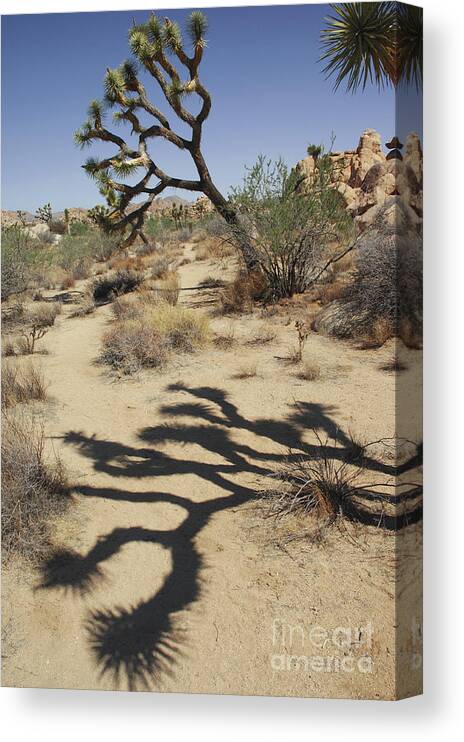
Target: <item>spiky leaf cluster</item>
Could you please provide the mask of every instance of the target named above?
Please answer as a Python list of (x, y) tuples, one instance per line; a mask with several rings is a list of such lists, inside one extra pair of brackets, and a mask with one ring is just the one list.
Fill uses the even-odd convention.
[(380, 89), (389, 84), (396, 86), (401, 82), (409, 83), (414, 82), (418, 88), (422, 82), (422, 9), (394, 2), (360, 2), (355, 3), (340, 3), (331, 6), (335, 14), (326, 17), (326, 25), (321, 34), (322, 53), (321, 60), (328, 62), (324, 69), (328, 76), (335, 75), (335, 90), (342, 82), (346, 82), (348, 91), (355, 92), (360, 86), (363, 90), (368, 83), (373, 83)]
[(187, 22), (187, 31), (190, 39), (193, 45), (200, 44), (204, 46), (206, 42), (204, 38), (208, 28), (208, 21), (205, 15), (200, 11), (193, 11), (190, 16)]

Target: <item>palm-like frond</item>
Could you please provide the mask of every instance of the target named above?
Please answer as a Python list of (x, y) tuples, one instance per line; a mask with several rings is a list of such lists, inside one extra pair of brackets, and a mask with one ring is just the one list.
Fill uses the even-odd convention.
[(410, 5), (398, 4), (397, 54), (399, 73), (399, 80), (409, 84), (413, 83), (418, 90), (422, 85), (423, 67), (423, 12), (422, 8)]
[(320, 60), (328, 60), (324, 70), (328, 76), (336, 74), (335, 89), (346, 79), (348, 90), (353, 92), (359, 87), (365, 88), (367, 82), (374, 82), (380, 89), (391, 79), (388, 71), (391, 66), (392, 53), (395, 37), (395, 3), (383, 3), (367, 2), (365, 3), (343, 3), (331, 6), (335, 14), (326, 18), (327, 27), (323, 29), (321, 36), (323, 52)]
[(354, 92), (360, 87), (364, 88), (369, 81), (381, 88), (389, 84), (396, 86), (403, 81), (407, 83), (414, 82), (418, 88), (422, 81), (422, 9), (394, 2), (343, 3), (332, 5), (334, 14), (326, 18), (327, 26), (321, 32), (322, 60), (328, 61), (324, 69), (328, 76), (335, 75), (335, 90), (345, 80), (348, 91)]

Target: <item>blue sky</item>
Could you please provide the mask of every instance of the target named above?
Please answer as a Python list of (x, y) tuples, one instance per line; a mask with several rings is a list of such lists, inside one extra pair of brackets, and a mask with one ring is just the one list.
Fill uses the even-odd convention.
[[(290, 165), (305, 156), (307, 143), (329, 143), (331, 130), (336, 134), (335, 149), (355, 148), (361, 131), (368, 127), (378, 130), (385, 142), (394, 133), (394, 96), (391, 88), (381, 93), (371, 86), (355, 95), (333, 91), (332, 81), (325, 80), (319, 60), (319, 32), (330, 7), (325, 5), (208, 9), (208, 46), (201, 69), (201, 78), (212, 94), (213, 109), (204, 127), (203, 148), (213, 180), (224, 193), (241, 181), (245, 166), (253, 163), (261, 152), (274, 159), (281, 155)], [(73, 133), (84, 120), (89, 100), (102, 96), (102, 82), (106, 67), (114, 67), (128, 57), (127, 31), (134, 17), (137, 22), (145, 21), (149, 11), (111, 12), (2, 16), (2, 208), (33, 210), (50, 200), (55, 211), (68, 206), (90, 207), (102, 200), (95, 185), (79, 167), (89, 154), (110, 154), (112, 148), (78, 151), (73, 142)], [(187, 157), (168, 144), (153, 140), (159, 163), (172, 176), (191, 177), (195, 174)], [(182, 23), (190, 11), (159, 11)], [(152, 83), (151, 97), (162, 105), (162, 96)], [(192, 194), (178, 192), (182, 197), (193, 198)]]

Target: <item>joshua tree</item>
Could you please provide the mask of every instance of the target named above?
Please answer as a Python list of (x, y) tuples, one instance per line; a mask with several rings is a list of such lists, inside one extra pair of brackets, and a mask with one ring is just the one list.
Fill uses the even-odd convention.
[[(199, 78), (199, 69), (206, 45), (205, 36), (208, 21), (202, 13), (194, 12), (188, 17), (187, 30), (193, 49), (192, 57), (187, 54), (179, 25), (166, 17), (162, 23), (153, 13), (145, 24), (133, 25), (129, 32), (130, 47), (135, 60), (125, 61), (118, 69), (106, 69), (104, 102), (92, 101), (88, 110), (88, 119), (75, 135), (76, 144), (83, 147), (94, 141), (110, 142), (117, 147), (116, 154), (104, 160), (89, 158), (83, 168), (97, 181), (111, 211), (105, 221), (108, 230), (123, 230), (129, 226), (129, 233), (123, 242), (124, 247), (131, 244), (138, 234), (146, 242), (143, 230), (144, 218), (153, 200), (169, 186), (203, 193), (208, 196), (220, 214), (232, 226), (238, 225), (238, 218), (234, 209), (214, 184), (201, 150), (202, 128), (211, 110), (211, 96)], [(189, 153), (198, 174), (198, 179), (192, 180), (172, 176), (164, 172), (149, 151), (149, 142), (159, 136), (174, 146)], [(146, 73), (154, 80), (172, 112), (191, 132), (188, 138), (174, 131), (168, 118), (149, 98), (141, 79), (141, 72)], [(106, 107), (116, 107), (113, 120), (130, 125), (138, 143), (136, 150), (122, 137), (109, 130), (103, 121)], [(199, 101), (198, 112), (194, 114), (185, 106), (185, 99), (194, 94)], [(244, 258), (249, 267), (252, 263), (251, 249), (245, 240), (241, 246)], [(133, 185), (120, 181), (143, 170), (143, 176)], [(134, 207), (131, 203), (136, 196), (146, 196), (145, 200)], [(143, 125), (140, 114), (151, 117), (151, 124)]]
[(21, 226), (25, 227), (26, 225), (26, 212), (25, 212), (21, 210), (17, 210), (16, 213), (18, 218), (21, 225)]
[(105, 221), (110, 213), (110, 209), (106, 206), (98, 204), (87, 211), (87, 216), (94, 225), (99, 226), (105, 225)]
[(40, 207), (36, 210), (35, 219), (48, 225), (48, 227), (51, 223), (53, 218), (51, 204), (47, 203), (42, 207)]
[(321, 39), (323, 51), (321, 59), (327, 61), (324, 71), (329, 75), (336, 74), (335, 89), (345, 80), (348, 90), (353, 92), (359, 87), (364, 88), (368, 82), (373, 82), (381, 89), (386, 83), (397, 87), (400, 83), (413, 84), (419, 89), (422, 84), (422, 58), (423, 18), (422, 8), (395, 2), (359, 2), (332, 4), (334, 15), (326, 17), (327, 26), (322, 30)]

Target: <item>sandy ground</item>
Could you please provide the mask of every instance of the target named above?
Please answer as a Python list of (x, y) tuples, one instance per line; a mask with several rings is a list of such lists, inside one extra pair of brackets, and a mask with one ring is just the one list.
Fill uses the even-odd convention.
[[(313, 382), (298, 380), (295, 369), (282, 361), (295, 344), (295, 329), (282, 317), (264, 318), (257, 314), (211, 320), (216, 333), (234, 332), (236, 344), (226, 351), (213, 346), (195, 355), (178, 358), (163, 373), (145, 373), (134, 379), (115, 380), (96, 361), (111, 312), (104, 306), (88, 317), (70, 319), (65, 312), (42, 342), (49, 355), (36, 356), (50, 384), (51, 402), (44, 407), (48, 440), (69, 468), (75, 487), (74, 505), (57, 527), (55, 542), (66, 553), (65, 567), (34, 573), (17, 562), (5, 571), (3, 589), (4, 655), (3, 684), (11, 686), (102, 689), (142, 689), (184, 692), (382, 698), (414, 693), (421, 672), (414, 662), (420, 613), (417, 548), (418, 528), (409, 528), (401, 540), (371, 527), (343, 534), (335, 528), (320, 545), (280, 538), (289, 525), (275, 526), (253, 499), (265, 477), (290, 448), (301, 451), (315, 426), (330, 435), (338, 428), (372, 440), (395, 434), (395, 377), (377, 367), (391, 356), (391, 348), (366, 352), (312, 333), (304, 357), (321, 365), (321, 378)], [(208, 275), (221, 275), (221, 270), (208, 261), (181, 266), (182, 287), (193, 288)], [(200, 311), (210, 311), (210, 291), (182, 291), (182, 301)], [(408, 627), (395, 647), (395, 597), (400, 591)], [(414, 389), (417, 352), (409, 351), (410, 369), (402, 373), (404, 389)], [(249, 343), (264, 327), (277, 333), (275, 339), (261, 346)], [(415, 439), (421, 421), (409, 414), (402, 434)], [(256, 363), (257, 375), (247, 379), (233, 378), (242, 367)], [(401, 664), (408, 677), (402, 684), (397, 675)], [(397, 566), (401, 566), (401, 582), (394, 584)]]

